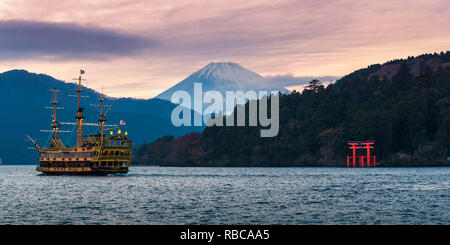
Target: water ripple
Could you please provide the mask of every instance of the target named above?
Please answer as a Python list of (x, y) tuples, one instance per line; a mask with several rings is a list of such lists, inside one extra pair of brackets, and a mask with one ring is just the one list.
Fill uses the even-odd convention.
[(361, 169), (331, 168), (184, 168), (132, 167), (129, 174), (98, 177), (56, 176), (47, 176), (37, 173), (34, 166), (0, 166), (0, 224), (445, 224), (450, 225), (450, 181), (450, 168), (383, 168)]

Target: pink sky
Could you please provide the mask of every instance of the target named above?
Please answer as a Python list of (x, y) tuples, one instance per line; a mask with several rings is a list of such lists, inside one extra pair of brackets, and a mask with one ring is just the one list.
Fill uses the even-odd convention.
[(275, 76), (289, 74), (293, 76), (341, 76), (374, 63), (382, 63), (392, 59), (450, 50), (450, 5), (448, 1), (442, 0), (336, 1), (317, 0), (311, 1), (238, 0), (215, 1), (207, 0), (154, 1), (30, 0), (1, 0), (0, 5), (0, 72), (12, 69), (26, 69), (32, 72), (48, 74), (58, 79), (69, 81), (82, 68), (86, 69), (87, 86), (98, 90), (103, 83), (105, 93), (111, 96), (151, 98), (211, 62), (232, 61), (264, 76)]

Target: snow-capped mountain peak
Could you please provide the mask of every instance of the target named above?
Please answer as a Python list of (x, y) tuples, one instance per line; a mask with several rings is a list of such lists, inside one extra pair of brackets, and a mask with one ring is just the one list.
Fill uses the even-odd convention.
[(275, 88), (271, 89), (266, 87), (262, 88), (258, 82), (258, 81), (264, 77), (256, 73), (245, 68), (239, 64), (231, 62), (213, 62), (198, 70), (185, 79), (157, 96), (156, 98), (168, 100), (170, 101), (173, 93), (180, 90), (188, 92), (193, 99), (194, 89), (194, 83), (202, 83), (202, 92), (213, 91), (217, 91), (225, 95), (225, 91), (235, 91), (240, 90), (244, 91), (264, 89), (263, 90), (279, 91), (283, 93), (288, 92), (288, 90), (281, 88)]
[(200, 77), (206, 78), (210, 79), (214, 81), (232, 81), (238, 84), (243, 85), (247, 85), (250, 81), (263, 77), (258, 74), (245, 68), (239, 64), (231, 62), (212, 62), (203, 68), (194, 73), (193, 75)]

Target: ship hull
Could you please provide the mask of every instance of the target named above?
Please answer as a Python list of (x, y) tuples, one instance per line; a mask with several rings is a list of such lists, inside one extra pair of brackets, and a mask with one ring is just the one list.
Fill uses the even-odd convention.
[(127, 173), (131, 160), (131, 141), (125, 137), (120, 135), (103, 138), (98, 135), (91, 135), (93, 136), (83, 138), (83, 143), (81, 147), (64, 147), (61, 142), (54, 138), (52, 140), (52, 147), (46, 148), (41, 148), (39, 152), (38, 166), (36, 170), (48, 175), (96, 175), (123, 174)]
[(118, 171), (87, 171), (83, 172), (75, 171), (46, 171), (36, 170), (43, 173), (41, 174), (57, 176), (61, 175), (65, 175), (84, 176), (105, 176), (111, 174), (124, 174), (128, 173), (128, 170)]
[(124, 174), (128, 173), (128, 168), (126, 167), (110, 169), (100, 168), (96, 168), (86, 167), (80, 168), (74, 167), (76, 168), (64, 167), (41, 167), (39, 166), (35, 169), (40, 172), (41, 172), (46, 175), (90, 175), (103, 176), (111, 174)]
[(120, 174), (124, 174), (128, 173), (129, 161), (113, 159), (108, 159), (112, 161), (92, 161), (90, 159), (83, 161), (79, 158), (71, 158), (67, 157), (67, 153), (56, 153), (56, 158), (49, 158), (41, 157), (38, 165), (36, 170), (44, 174), (49, 175), (97, 175)]

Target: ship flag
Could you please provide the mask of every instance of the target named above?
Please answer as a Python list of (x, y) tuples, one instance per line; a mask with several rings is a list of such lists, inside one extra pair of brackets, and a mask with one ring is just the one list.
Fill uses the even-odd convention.
[(125, 125), (125, 121), (121, 120), (120, 121), (120, 125)]

